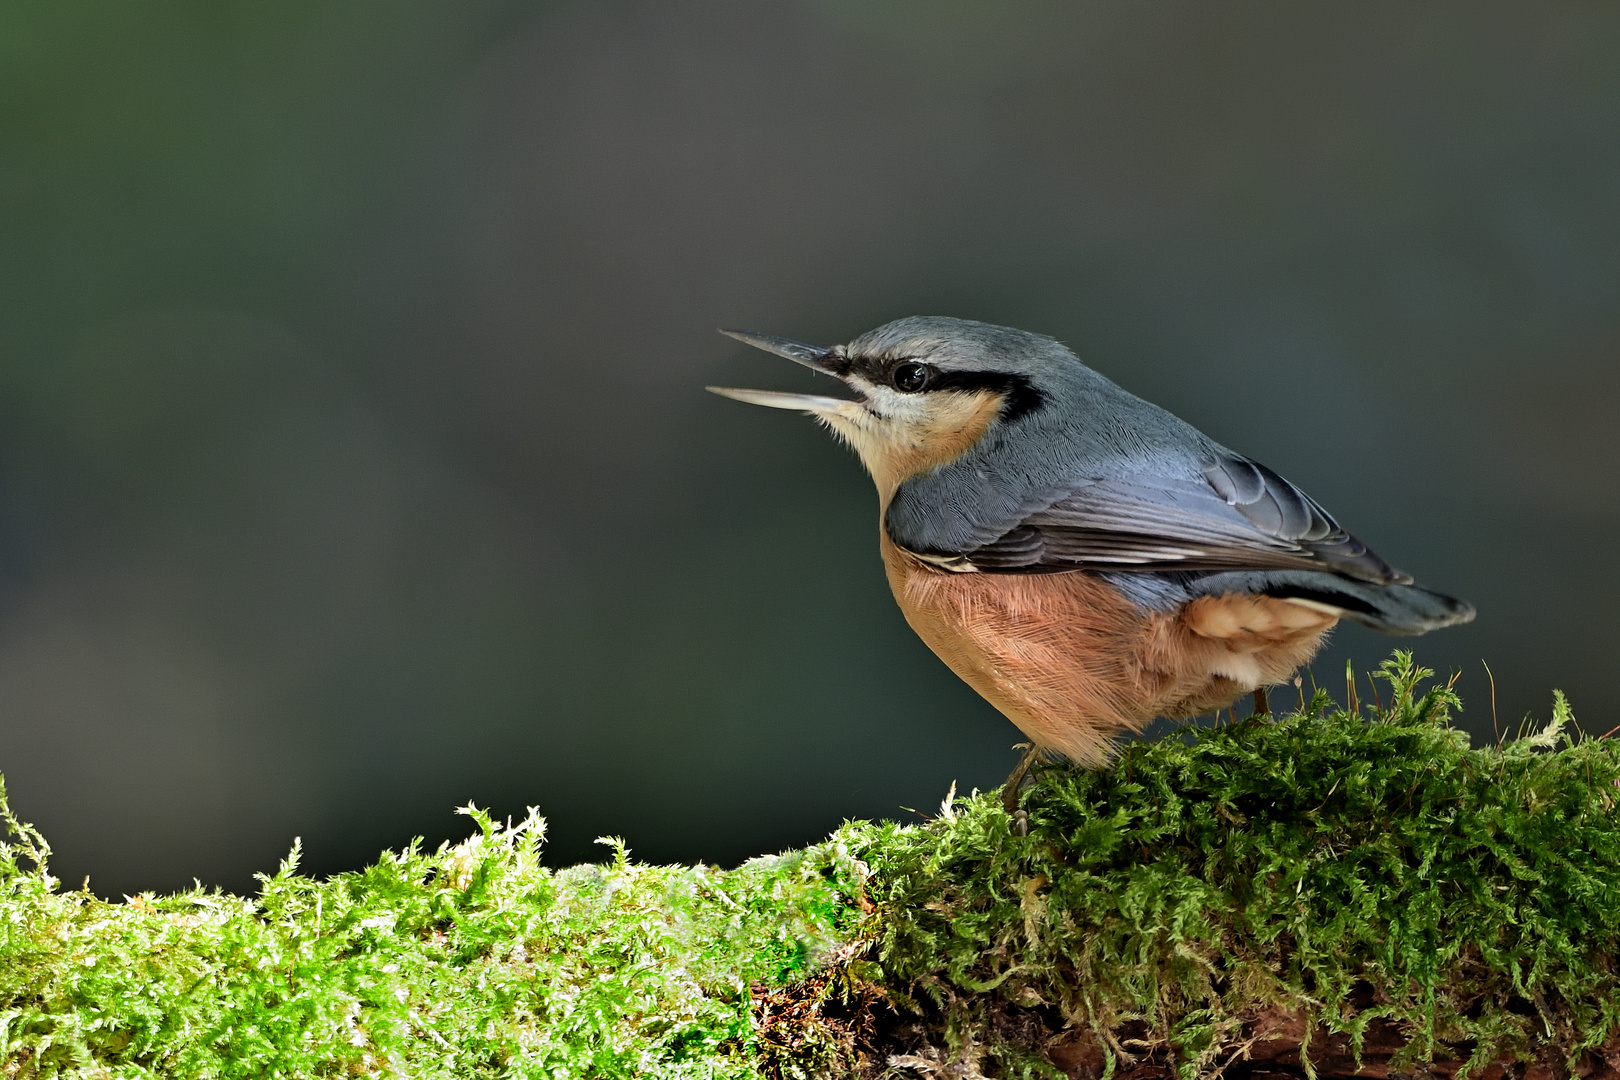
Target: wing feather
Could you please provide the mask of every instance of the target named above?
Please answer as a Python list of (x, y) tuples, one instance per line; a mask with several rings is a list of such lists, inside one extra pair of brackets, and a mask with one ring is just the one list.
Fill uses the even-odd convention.
[(1180, 479), (1140, 474), (1078, 481), (1062, 498), (1031, 514), (997, 540), (960, 555), (971, 568), (989, 571), (1050, 571), (1072, 569), (1211, 569), (1264, 568), (1328, 570), (1375, 583), (1402, 583), (1410, 581), (1343, 529), (1323, 507), (1290, 482), (1261, 464), (1228, 452), (1205, 463), (1201, 479)]

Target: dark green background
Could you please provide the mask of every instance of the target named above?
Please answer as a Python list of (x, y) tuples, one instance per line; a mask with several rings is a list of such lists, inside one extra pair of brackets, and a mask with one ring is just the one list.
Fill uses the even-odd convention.
[[(1016, 732), (940, 666), (906, 630), (882, 583), (871, 486), (850, 456), (805, 420), (704, 395), (708, 381), (795, 389), (809, 376), (713, 333), (726, 324), (832, 344), (902, 314), (959, 314), (1056, 334), (1098, 369), (1297, 481), (1394, 563), (1479, 605), (1479, 622), (1416, 643), (1430, 666), (1460, 670), (1474, 730), (1489, 733), (1488, 658), (1504, 728), (1566, 689), (1589, 730), (1612, 727), (1620, 448), (1620, 9), (1565, 4), (1425, 4), (299, 3), (7, 4), (0, 21), (0, 759), (16, 808), (57, 844), (57, 873), (110, 894), (201, 880), (243, 889), (301, 834), (312, 870), (355, 868), (382, 847), (464, 833), (450, 809), (471, 799), (505, 814), (537, 803), (550, 818), (554, 861), (595, 857), (594, 836), (622, 832), (642, 858), (725, 861), (819, 837), (844, 816), (893, 814), (1005, 776)], [(1370, 667), (1397, 642), (1346, 627), (1315, 670), (1341, 689), (1345, 657)]]

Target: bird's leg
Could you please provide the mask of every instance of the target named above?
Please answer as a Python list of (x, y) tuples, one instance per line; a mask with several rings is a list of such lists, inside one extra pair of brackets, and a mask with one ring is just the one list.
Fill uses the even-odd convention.
[(1253, 697), (1254, 707), (1253, 711), (1255, 715), (1269, 715), (1270, 711), (1268, 701), (1266, 688), (1263, 686), (1256, 688), (1253, 692)]
[(1020, 789), (1024, 779), (1040, 753), (1039, 747), (1030, 743), (1005, 783), (1003, 789), (1003, 803), (1006, 811), (1013, 822), (1013, 831), (1020, 836), (1027, 835), (1028, 827), (1028, 814), (1020, 806)]

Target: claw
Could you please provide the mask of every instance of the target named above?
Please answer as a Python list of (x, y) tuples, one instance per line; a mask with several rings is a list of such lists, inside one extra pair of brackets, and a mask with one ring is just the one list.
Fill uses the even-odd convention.
[(1032, 744), (1026, 744), (1026, 749), (1003, 787), (1003, 807), (1013, 820), (1014, 831), (1019, 835), (1027, 835), (1028, 823), (1027, 812), (1020, 807), (1020, 789), (1025, 778), (1040, 752), (1039, 748)]

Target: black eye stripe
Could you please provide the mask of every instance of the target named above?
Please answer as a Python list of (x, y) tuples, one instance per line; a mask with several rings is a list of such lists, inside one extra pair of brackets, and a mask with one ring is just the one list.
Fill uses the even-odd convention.
[(971, 392), (988, 390), (1003, 395), (1001, 417), (1002, 421), (1011, 421), (1037, 411), (1045, 405), (1046, 397), (1025, 376), (1011, 373), (988, 371), (947, 371), (941, 370), (929, 389)]
[(1004, 421), (1011, 421), (1035, 412), (1044, 406), (1046, 398), (1025, 376), (1008, 372), (947, 370), (928, 365), (913, 357), (881, 359), (874, 357), (850, 357), (845, 361), (847, 370), (852, 369), (872, 384), (894, 386), (894, 377), (900, 367), (911, 364), (926, 368), (930, 374), (924, 389), (930, 392), (951, 391), (970, 393), (988, 390), (1004, 396), (1001, 416)]
[(845, 359), (843, 374), (850, 373), (855, 374), (874, 384), (891, 385), (894, 374), (900, 367), (909, 364), (919, 364), (937, 370), (919, 358), (906, 356), (890, 357), (855, 356)]

